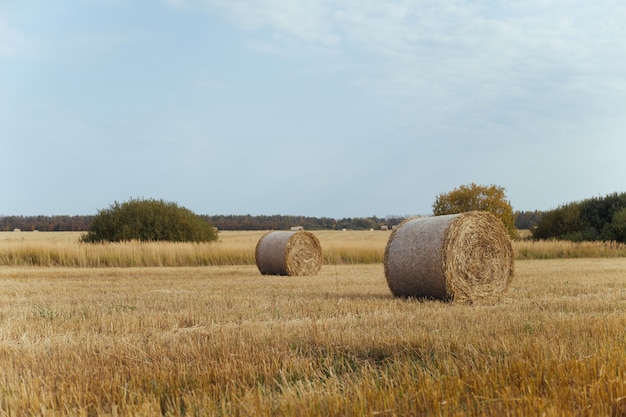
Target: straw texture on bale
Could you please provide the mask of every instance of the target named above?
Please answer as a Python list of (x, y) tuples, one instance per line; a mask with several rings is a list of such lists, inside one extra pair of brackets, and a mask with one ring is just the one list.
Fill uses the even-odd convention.
[(257, 266), (260, 272), (265, 275), (284, 275), (295, 276), (314, 275), (319, 272), (322, 264), (322, 252), (320, 243), (316, 236), (311, 233), (304, 231), (274, 231), (268, 233), (261, 237), (257, 244), (255, 253)]
[(483, 211), (472, 211), (467, 213), (410, 219), (401, 224), (392, 233), (385, 248), (384, 263), (385, 276), (392, 293), (397, 296), (427, 298), (465, 303), (482, 302), (491, 302), (497, 300), (508, 287), (514, 275), (514, 254), (511, 241), (503, 223), (491, 213)]

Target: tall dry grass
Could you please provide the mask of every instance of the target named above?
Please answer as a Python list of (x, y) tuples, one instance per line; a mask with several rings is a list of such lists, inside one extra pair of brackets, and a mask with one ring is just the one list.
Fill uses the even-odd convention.
[(80, 243), (81, 233), (65, 233), (55, 236), (55, 232), (42, 233), (22, 232), (0, 233), (0, 265), (13, 266), (50, 266), (73, 267), (129, 267), (164, 266), (168, 267), (255, 264), (254, 249), (260, 233), (256, 232), (223, 233), (219, 243), (163, 242), (142, 242), (138, 241), (107, 243)]
[[(234, 265), (255, 265), (255, 248), (258, 241), (265, 232), (259, 231), (223, 232), (219, 234), (219, 242), (213, 243), (130, 242), (96, 244), (79, 243), (80, 233), (64, 232), (20, 232), (0, 232), (0, 265), (11, 266), (111, 267), (140, 267), (163, 266), (168, 267)], [(323, 263), (333, 265), (382, 263), (385, 248), (390, 232), (374, 231), (313, 231), (321, 242), (323, 253)], [(590, 242), (542, 241), (520, 240), (513, 243), (517, 259), (542, 259), (608, 257), (626, 257), (626, 245), (613, 242)]]
[(1, 267), (0, 276), (0, 416), (104, 416), (125, 415), (148, 416), (348, 416), (608, 416), (617, 409), (619, 399), (626, 395), (626, 259), (588, 259), (572, 260), (519, 261), (515, 280), (501, 303), (490, 306), (468, 306), (392, 298), (386, 285), (382, 265), (328, 265), (315, 277), (262, 277), (254, 266), (175, 268), (61, 268)]
[[(0, 265), (13, 266), (111, 267), (137, 267), (160, 266), (174, 267), (187, 266), (232, 265), (255, 265), (255, 248), (258, 241), (266, 231), (244, 231), (242, 232), (220, 232), (219, 242), (210, 243), (139, 242), (135, 241), (129, 242), (89, 244), (79, 242), (81, 233), (56, 233), (8, 232), (0, 233)], [(388, 233), (381, 232), (346, 232), (316, 231), (315, 235), (320, 239), (323, 250), (323, 262), (327, 264), (374, 263), (381, 263)]]
[(578, 258), (603, 258), (626, 257), (626, 244), (617, 242), (577, 242), (552, 240), (546, 241), (544, 240), (540, 241), (524, 240), (514, 242), (514, 247), (516, 254), (516, 258), (520, 260), (529, 259), (555, 259)]

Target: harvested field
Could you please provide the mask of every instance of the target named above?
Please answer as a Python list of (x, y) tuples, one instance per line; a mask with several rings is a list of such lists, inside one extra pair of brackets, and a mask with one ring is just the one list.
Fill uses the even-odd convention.
[(472, 306), (394, 298), (387, 287), (382, 264), (324, 266), (318, 275), (310, 277), (262, 276), (254, 265), (167, 268), (96, 268), (0, 267), (0, 415), (263, 415), (337, 416), (341, 415), (544, 416), (609, 416), (618, 399), (626, 395), (626, 259), (583, 259), (573, 260), (518, 261), (515, 279), (499, 304), (488, 306)]

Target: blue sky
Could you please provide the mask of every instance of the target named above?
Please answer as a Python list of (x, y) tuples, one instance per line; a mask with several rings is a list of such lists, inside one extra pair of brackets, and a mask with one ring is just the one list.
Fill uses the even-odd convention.
[(284, 214), (342, 218), (430, 213), (437, 194), (471, 183), (503, 186), (514, 210), (552, 209), (563, 203), (626, 190), (626, 5), (620, 0), (527, 0), (523, 1), (463, 0), (358, 0), (0, 0), (0, 175), (3, 185), (0, 197), (0, 215), (30, 215), (93, 214), (115, 202), (141, 197), (171, 200), (200, 214)]

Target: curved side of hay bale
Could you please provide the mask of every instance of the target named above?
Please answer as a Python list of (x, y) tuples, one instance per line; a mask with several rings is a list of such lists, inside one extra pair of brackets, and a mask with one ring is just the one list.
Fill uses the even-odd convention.
[(279, 231), (275, 231), (267, 233), (261, 237), (256, 246), (255, 253), (256, 264), (260, 272), (265, 275), (287, 275), (285, 258), (286, 246), (288, 241), (295, 232)]
[(255, 252), (256, 262), (259, 271), (264, 275), (285, 275), (294, 276), (313, 275), (320, 271), (322, 263), (322, 255), (321, 246), (318, 239), (311, 233), (303, 231), (273, 231), (263, 235), (257, 244)]
[(459, 214), (411, 219), (400, 225), (390, 236), (385, 252), (385, 275), (392, 293), (397, 296), (429, 298), (467, 303), (493, 301), (499, 298), (509, 285), (514, 273), (514, 255), (511, 242), (505, 227), (500, 220), (490, 213), (481, 210)]
[(387, 282), (393, 294), (397, 296), (444, 299), (448, 297), (446, 290), (445, 279), (441, 266), (443, 262), (443, 239), (450, 223), (458, 215), (447, 215), (443, 216), (417, 218), (407, 220), (394, 229), (387, 243), (384, 256), (384, 266)]

